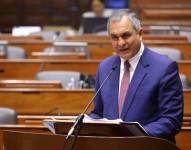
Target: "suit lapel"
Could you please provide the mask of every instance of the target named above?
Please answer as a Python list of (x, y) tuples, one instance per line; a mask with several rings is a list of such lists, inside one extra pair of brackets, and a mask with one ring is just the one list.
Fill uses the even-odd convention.
[(144, 52), (138, 64), (131, 81), (129, 85), (128, 91), (123, 105), (124, 106), (126, 107), (123, 107), (121, 117), (123, 119), (127, 113), (130, 108), (130, 107), (132, 103), (137, 90), (141, 84), (141, 83), (144, 79), (146, 77), (147, 73), (146, 67), (150, 66), (148, 65), (150, 64), (146, 63), (147, 61), (145, 57), (144, 58), (145, 53), (144, 55), (145, 52)]
[(111, 93), (111, 98), (112, 102), (111, 100), (113, 111), (112, 109), (114, 117), (114, 118), (118, 118), (119, 117), (118, 110), (118, 96), (119, 86), (119, 82), (120, 66), (120, 58), (117, 58), (115, 62), (117, 64), (117, 68), (116, 69), (111, 76), (110, 80), (111, 82), (110, 87), (111, 91), (110, 89)]

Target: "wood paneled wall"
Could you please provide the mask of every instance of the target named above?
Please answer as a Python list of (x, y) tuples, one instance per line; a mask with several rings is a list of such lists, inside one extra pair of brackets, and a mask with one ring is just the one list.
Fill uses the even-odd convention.
[(90, 6), (91, 0), (1, 0), (0, 3), (0, 31), (6, 32), (10, 32), (12, 27), (14, 26), (23, 25), (37, 25), (41, 26), (48, 25), (69, 25), (77, 29), (80, 21), (80, 17), (83, 12), (89, 10)]

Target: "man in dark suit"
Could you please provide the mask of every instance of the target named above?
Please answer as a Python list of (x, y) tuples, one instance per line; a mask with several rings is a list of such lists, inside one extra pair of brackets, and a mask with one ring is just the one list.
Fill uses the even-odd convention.
[[(176, 62), (169, 59), (148, 49), (142, 42), (142, 30), (140, 21), (135, 14), (127, 10), (121, 10), (113, 13), (108, 22), (108, 32), (111, 38), (111, 41), (117, 55), (109, 57), (100, 63), (96, 77), (96, 90), (99, 88), (103, 81), (111, 70), (113, 65), (118, 66), (113, 72), (95, 99), (94, 104), (94, 108), (90, 115), (93, 118), (101, 118), (114, 119), (121, 118), (122, 120), (127, 122), (136, 121), (140, 123), (148, 134), (152, 136), (159, 137), (175, 142), (174, 136), (180, 131), (183, 115), (183, 92)], [(126, 63), (129, 67), (124, 67)], [(126, 76), (127, 80), (123, 80)], [(125, 85), (129, 85), (126, 88)], [(128, 70), (126, 74), (126, 70)]]

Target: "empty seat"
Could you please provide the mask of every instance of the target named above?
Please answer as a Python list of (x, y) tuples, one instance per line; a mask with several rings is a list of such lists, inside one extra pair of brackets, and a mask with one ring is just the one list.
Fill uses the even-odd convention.
[(62, 85), (63, 88), (70, 89), (74, 89), (78, 87), (78, 82), (80, 79), (80, 74), (79, 72), (71, 71), (42, 71), (38, 73), (37, 72), (36, 79), (39, 80), (57, 80), (61, 81)]
[(8, 59), (25, 59), (26, 57), (26, 53), (24, 49), (20, 47), (15, 46), (11, 46), (5, 45), (7, 46), (3, 45), (0, 45), (0, 52), (5, 54), (5, 57)]
[(43, 40), (52, 41), (64, 41), (64, 38), (65, 36), (71, 34), (66, 31), (41, 31), (39, 32), (33, 33), (30, 35), (36, 35), (41, 36)]
[(183, 58), (181, 51), (179, 49), (167, 47), (149, 47), (151, 50), (156, 52), (162, 55), (164, 55), (168, 57), (173, 60), (178, 61), (178, 60), (182, 60)]
[(13, 46), (9, 46), (8, 45), (6, 54), (8, 59), (25, 59), (26, 57), (26, 53), (24, 49), (20, 47)]
[(16, 124), (17, 120), (17, 115), (16, 111), (10, 108), (6, 108), (0, 107), (0, 124)]
[(187, 37), (189, 42), (191, 42), (191, 31), (181, 31), (178, 33), (182, 36), (186, 36)]
[(78, 55), (79, 54), (84, 56), (84, 58), (89, 59), (90, 57), (90, 55), (88, 49), (88, 43), (86, 42), (55, 42), (53, 47), (49, 47), (44, 49), (44, 53), (48, 54), (57, 53), (73, 54), (74, 56), (74, 54)]

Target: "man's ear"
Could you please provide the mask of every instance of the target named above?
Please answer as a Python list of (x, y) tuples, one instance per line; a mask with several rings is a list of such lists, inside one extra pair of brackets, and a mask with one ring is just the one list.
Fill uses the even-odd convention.
[(139, 35), (142, 36), (143, 35), (143, 31), (142, 27), (139, 31)]
[(139, 33), (138, 33), (140, 37), (141, 42), (142, 41), (143, 31), (142, 27), (139, 31)]

